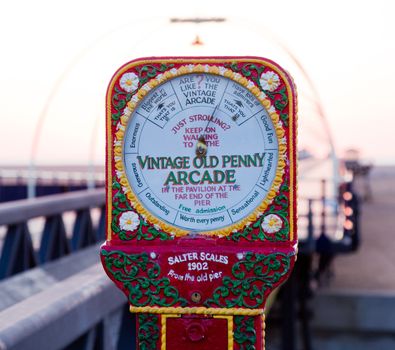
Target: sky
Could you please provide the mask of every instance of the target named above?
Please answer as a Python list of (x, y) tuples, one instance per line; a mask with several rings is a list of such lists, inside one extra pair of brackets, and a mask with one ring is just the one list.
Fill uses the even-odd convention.
[[(258, 55), (276, 60), (293, 75), (301, 95), (311, 96), (311, 89), (280, 46), (286, 47), (298, 59), (313, 82), (329, 123), (336, 148), (341, 156), (348, 147), (360, 149), (362, 157), (377, 164), (395, 164), (395, 99), (393, 85), (395, 81), (395, 23), (392, 18), (395, 8), (395, 2), (389, 0), (363, 1), (346, 0), (320, 1), (313, 0), (241, 1), (218, 1), (204, 0), (193, 2), (171, 0), (143, 2), (116, 0), (111, 1), (71, 0), (0, 1), (0, 164), (27, 164), (32, 161), (38, 164), (104, 163), (105, 135), (105, 91), (113, 73), (123, 64), (137, 57), (169, 55)], [(204, 25), (186, 24), (169, 24), (170, 17), (219, 17), (228, 19), (225, 23)], [(299, 124), (303, 130), (312, 129), (316, 138), (311, 144), (326, 142), (324, 134), (305, 112), (299, 114)], [(197, 34), (205, 44), (199, 48), (191, 45)]]

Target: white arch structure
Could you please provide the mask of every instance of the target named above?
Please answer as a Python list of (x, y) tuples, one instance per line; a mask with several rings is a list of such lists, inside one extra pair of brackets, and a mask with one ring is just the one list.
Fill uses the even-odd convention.
[[(252, 32), (264, 41), (265, 40), (279, 48), (283, 53), (296, 67), (306, 81), (312, 96), (303, 96), (309, 99), (312, 104), (316, 116), (320, 119), (326, 135), (329, 146), (333, 167), (333, 184), (336, 191), (339, 182), (338, 173), (339, 175), (338, 162), (334, 143), (323, 107), (316, 88), (311, 78), (301, 63), (292, 52), (286, 44), (270, 31), (262, 25), (253, 22), (235, 18), (225, 19), (221, 18), (209, 19), (196, 18), (188, 19), (170, 20), (167, 18), (153, 19), (151, 24), (145, 20), (141, 20), (115, 28), (109, 31), (97, 38), (89, 45), (77, 54), (74, 58), (65, 68), (54, 83), (50, 92), (38, 117), (38, 121), (34, 130), (33, 141), (31, 147), (28, 189), (28, 198), (35, 197), (35, 193), (36, 181), (35, 172), (38, 148), (42, 135), (44, 123), (47, 119), (49, 109), (54, 99), (59, 93), (63, 84), (68, 76), (79, 63), (94, 49), (98, 47), (108, 38), (121, 32), (140, 25), (151, 29), (135, 40), (129, 40), (128, 45), (141, 50), (144, 44), (148, 41), (164, 31), (168, 30), (172, 26), (179, 26), (185, 23), (193, 24), (193, 28), (197, 32), (203, 28), (206, 23), (218, 22), (216, 25), (221, 26), (224, 22), (239, 31)], [(89, 163), (92, 167), (95, 146), (97, 138), (98, 119), (96, 118), (90, 137)], [(180, 47), (180, 53), (175, 53), (175, 55), (186, 55), (183, 51), (186, 48)], [(199, 49), (194, 48), (196, 54)], [(192, 44), (192, 36), (189, 44)], [(303, 95), (299, 90), (299, 95)], [(239, 55), (243, 55), (242, 51)], [(179, 31), (180, 36), (182, 31)]]

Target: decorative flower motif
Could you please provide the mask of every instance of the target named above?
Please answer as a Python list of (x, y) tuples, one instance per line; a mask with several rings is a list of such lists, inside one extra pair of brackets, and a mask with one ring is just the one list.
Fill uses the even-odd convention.
[(121, 88), (127, 92), (132, 92), (136, 90), (138, 86), (139, 80), (138, 76), (134, 73), (127, 73), (123, 74), (120, 80), (120, 84)]
[(155, 224), (153, 225), (154, 227), (157, 231), (161, 231), (161, 226), (159, 224)]
[(274, 233), (278, 232), (281, 228), (283, 223), (282, 219), (277, 215), (275, 214), (270, 214), (266, 216), (265, 216), (261, 224), (262, 229), (267, 233)]
[(262, 73), (260, 79), (260, 83), (263, 90), (267, 90), (271, 92), (275, 90), (279, 87), (280, 83), (280, 79), (278, 75), (272, 71), (267, 71), (266, 73)]
[(134, 231), (139, 226), (140, 222), (138, 214), (132, 211), (129, 211), (122, 213), (119, 219), (119, 224), (121, 229), (123, 230), (130, 231)]

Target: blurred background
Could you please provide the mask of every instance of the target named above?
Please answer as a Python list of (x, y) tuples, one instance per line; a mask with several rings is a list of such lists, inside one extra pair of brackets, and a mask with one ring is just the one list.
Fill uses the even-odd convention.
[[(5, 299), (27, 281), (16, 280), (11, 284), (9, 278), (22, 278), (20, 272), (63, 256), (101, 240), (102, 209), (101, 190), (104, 181), (105, 143), (105, 92), (112, 75), (120, 66), (134, 58), (152, 56), (260, 56), (272, 59), (291, 73), (298, 88), (299, 102), (299, 203), (301, 250), (300, 269), (296, 278), (294, 304), (283, 306), (287, 297), (281, 294), (269, 314), (267, 349), (352, 349), (395, 348), (395, 282), (394, 225), (395, 197), (394, 88), (395, 75), (394, 4), (389, 0), (357, 0), (321, 2), (311, 0), (247, 1), (178, 1), (154, 2), (70, 0), (66, 1), (1, 1), (0, 22), (0, 200), (9, 203), (0, 208), (2, 247), (0, 274), (5, 280), (0, 288)], [(52, 348), (78, 347), (81, 342), (99, 348), (98, 334), (108, 337), (97, 319)], [(9, 201), (87, 188), (100, 191), (74, 197), (59, 197), (56, 203), (63, 203), (57, 213), (48, 211), (56, 202), (37, 202), (26, 207)], [(37, 278), (23, 295), (3, 304), (0, 321), (13, 314), (11, 307), (18, 307), (54, 284)], [(65, 275), (63, 264), (50, 270), (57, 283), (65, 283), (78, 272), (71, 268)], [(284, 332), (284, 318), (295, 320)], [(111, 309), (120, 324), (122, 315)], [(58, 237), (55, 243), (50, 240), (51, 232)], [(7, 253), (13, 249), (23, 255)], [(90, 268), (93, 258), (83, 266)], [(284, 313), (282, 307), (295, 312)]]

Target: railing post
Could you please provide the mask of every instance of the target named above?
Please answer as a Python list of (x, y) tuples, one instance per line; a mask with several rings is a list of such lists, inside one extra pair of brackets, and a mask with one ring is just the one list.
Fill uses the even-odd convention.
[[(89, 191), (82, 191), (71, 193), (38, 197), (33, 200), (24, 199), (0, 204), (0, 225), (8, 227), (5, 237), (0, 258), (0, 278), (4, 278), (33, 267), (40, 263), (48, 262), (70, 253), (71, 248), (62, 216), (65, 212), (74, 210), (78, 212), (73, 232), (73, 249), (80, 249), (103, 239), (103, 233), (105, 220), (103, 213), (96, 231), (92, 224), (90, 209), (99, 207), (102, 212), (105, 199), (103, 188)], [(40, 246), (37, 253), (34, 248), (28, 225), (30, 219), (45, 217), (45, 224), (42, 232)]]
[(36, 266), (37, 264), (37, 259), (32, 243), (29, 230), (26, 223), (11, 224), (8, 228), (5, 240), (3, 246), (0, 261), (0, 279), (2, 279)]
[(48, 262), (63, 256), (69, 254), (71, 250), (70, 248), (70, 244), (66, 235), (65, 227), (63, 221), (62, 214), (51, 216), (46, 218), (43, 234), (42, 235), (39, 253), (41, 263)]
[(90, 211), (89, 209), (83, 209), (77, 211), (77, 215), (76, 220), (74, 226), (72, 240), (71, 242), (73, 250), (78, 250), (84, 247), (86, 247), (96, 242), (96, 238), (93, 230), (93, 226)]
[(326, 181), (327, 180), (323, 179), (321, 181), (321, 202), (322, 206), (321, 215), (321, 235), (325, 235), (326, 233)]

